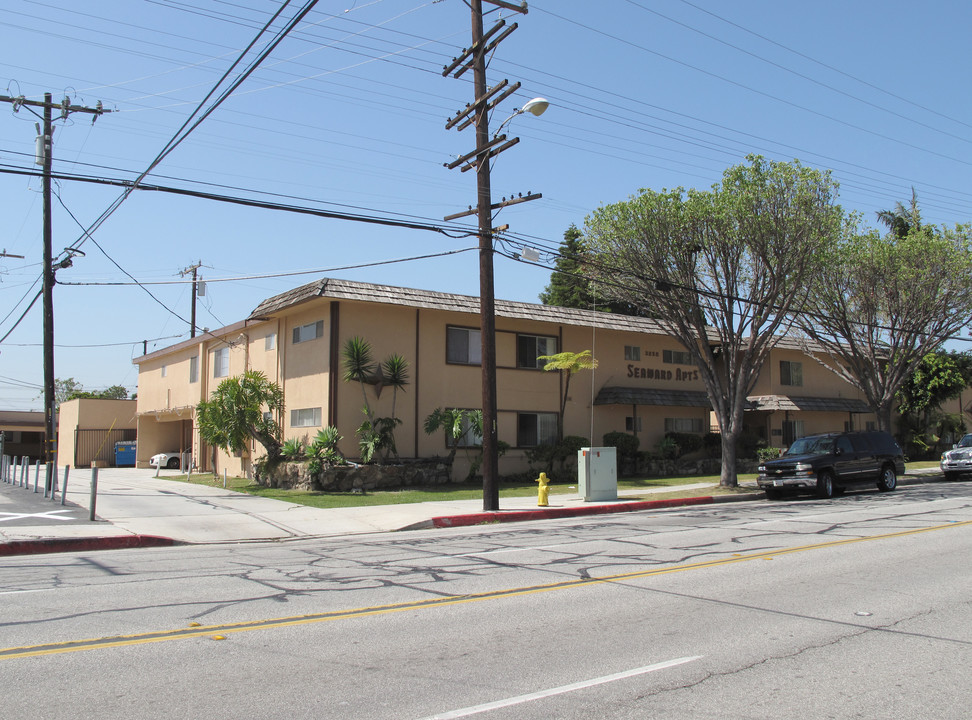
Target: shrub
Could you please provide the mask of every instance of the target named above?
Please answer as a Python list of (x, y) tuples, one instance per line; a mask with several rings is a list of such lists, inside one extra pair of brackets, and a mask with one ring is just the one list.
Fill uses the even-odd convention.
[(680, 449), (680, 455), (696, 452), (703, 448), (703, 435), (692, 433), (668, 432), (664, 437), (673, 439)]
[(657, 444), (657, 452), (662, 459), (677, 459), (681, 454), (681, 449), (677, 441), (669, 435), (665, 435)]
[(757, 449), (756, 454), (757, 460), (764, 461), (776, 459), (780, 457), (782, 453), (782, 449), (773, 447), (762, 447)]
[(535, 464), (548, 473), (552, 473), (556, 462), (559, 466), (561, 472), (565, 472), (566, 467), (570, 461), (576, 459), (577, 453), (581, 448), (590, 446), (590, 442), (587, 438), (579, 436), (566, 436), (563, 440), (550, 444), (539, 445), (526, 451), (525, 455), (531, 467)]
[(286, 460), (293, 461), (302, 460), (305, 455), (305, 449), (304, 444), (300, 439), (295, 438), (285, 441), (281, 448), (281, 454)]

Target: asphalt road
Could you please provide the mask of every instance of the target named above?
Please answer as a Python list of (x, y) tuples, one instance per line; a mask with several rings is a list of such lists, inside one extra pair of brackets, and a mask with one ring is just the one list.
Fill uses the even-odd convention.
[(972, 665), (972, 482), (906, 487), (894, 493), (853, 493), (832, 501), (756, 502), (566, 520), (337, 539), (167, 548), (7, 558), (0, 569), (0, 676), (4, 717), (52, 718), (490, 718), (966, 718), (972, 701), (968, 670)]

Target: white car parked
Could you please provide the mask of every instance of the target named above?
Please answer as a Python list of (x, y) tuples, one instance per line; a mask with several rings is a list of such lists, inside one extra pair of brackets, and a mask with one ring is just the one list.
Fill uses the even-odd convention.
[(953, 445), (953, 449), (943, 452), (940, 461), (940, 467), (947, 481), (957, 479), (961, 473), (972, 473), (972, 434), (966, 434), (957, 444)]
[(180, 454), (177, 450), (172, 452), (165, 452), (157, 454), (151, 457), (149, 461), (150, 466), (154, 468), (183, 469), (190, 467), (191, 462), (191, 454), (188, 452), (183, 453), (182, 462), (180, 466)]

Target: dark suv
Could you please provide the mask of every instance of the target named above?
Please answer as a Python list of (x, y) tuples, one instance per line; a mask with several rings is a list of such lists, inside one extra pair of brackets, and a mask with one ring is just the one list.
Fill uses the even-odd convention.
[(804, 437), (795, 441), (781, 458), (762, 463), (758, 469), (757, 483), (770, 499), (778, 498), (786, 491), (814, 491), (818, 497), (828, 498), (850, 487), (874, 484), (882, 491), (895, 490), (898, 475), (905, 471), (902, 449), (889, 433), (878, 431), (831, 433)]

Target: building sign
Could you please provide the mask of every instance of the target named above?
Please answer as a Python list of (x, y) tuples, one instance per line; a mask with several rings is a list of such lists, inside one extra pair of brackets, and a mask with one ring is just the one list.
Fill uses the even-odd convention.
[(673, 370), (669, 369), (644, 367), (639, 367), (632, 364), (627, 364), (627, 377), (641, 379), (683, 382), (691, 382), (699, 380), (699, 371), (696, 369), (687, 369), (677, 368)]

